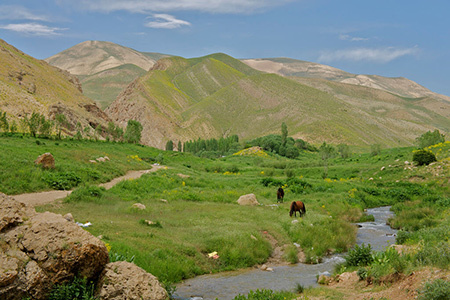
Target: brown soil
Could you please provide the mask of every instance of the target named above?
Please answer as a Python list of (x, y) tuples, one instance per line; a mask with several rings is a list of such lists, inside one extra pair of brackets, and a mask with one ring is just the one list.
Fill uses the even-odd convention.
[[(33, 206), (43, 205), (54, 201), (60, 199), (67, 197), (72, 191), (64, 191), (56, 190), (54, 191), (50, 191), (34, 193), (22, 194), (13, 196), (15, 200)], [(109, 189), (118, 183), (123, 180), (135, 179), (140, 177), (144, 174), (151, 172), (154, 172), (162, 168), (166, 168), (168, 167), (157, 165), (159, 166), (153, 165), (152, 169), (146, 170), (130, 171), (123, 176), (118, 177), (107, 183), (100, 184), (99, 186)]]

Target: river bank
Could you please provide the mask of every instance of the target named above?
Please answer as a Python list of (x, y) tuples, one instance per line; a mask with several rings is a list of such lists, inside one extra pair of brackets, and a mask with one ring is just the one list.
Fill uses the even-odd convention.
[[(180, 284), (178, 284), (174, 298), (181, 300), (212, 300), (216, 299), (223, 300), (228, 300), (232, 299), (239, 294), (247, 294), (250, 290), (263, 289), (270, 289), (275, 291), (286, 290), (294, 290), (297, 284), (299, 284), (305, 287), (317, 286), (317, 275), (332, 273), (335, 266), (339, 263), (344, 261), (343, 254), (328, 256), (322, 263), (312, 265), (300, 263), (292, 265), (274, 266), (272, 272), (263, 271), (255, 268), (236, 271), (204, 275), (187, 280)], [(395, 243), (395, 235), (396, 231), (392, 229), (386, 224), (387, 220), (393, 216), (390, 207), (380, 207), (367, 210), (367, 214), (374, 216), (375, 222), (358, 223), (357, 244), (370, 244), (374, 250), (383, 250), (387, 247)]]

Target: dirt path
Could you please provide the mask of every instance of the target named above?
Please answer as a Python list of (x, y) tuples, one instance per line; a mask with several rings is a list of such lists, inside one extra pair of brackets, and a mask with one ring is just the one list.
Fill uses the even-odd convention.
[[(72, 191), (68, 191), (54, 190), (55, 191), (50, 191), (33, 193), (23, 194), (12, 196), (16, 200), (23, 203), (33, 206), (41, 205), (49, 203), (54, 201), (60, 199), (67, 197)], [(103, 187), (108, 190), (118, 183), (123, 180), (135, 179), (140, 177), (144, 174), (157, 171), (157, 170), (166, 168), (168, 167), (157, 165), (153, 165), (152, 169), (146, 170), (130, 171), (123, 176), (115, 178), (112, 181), (98, 185), (101, 187)]]

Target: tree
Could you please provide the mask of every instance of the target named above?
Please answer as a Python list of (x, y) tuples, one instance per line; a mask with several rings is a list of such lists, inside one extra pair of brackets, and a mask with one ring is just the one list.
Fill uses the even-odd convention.
[(179, 152), (182, 152), (182, 145), (181, 141), (178, 141), (178, 147), (177, 148)]
[(143, 127), (141, 123), (135, 120), (129, 120), (127, 123), (127, 127), (124, 136), (125, 141), (129, 143), (134, 143), (136, 144), (140, 142), (141, 137), (141, 133), (143, 129)]
[(54, 124), (51, 120), (47, 120), (44, 115), (41, 115), (40, 125), (38, 130), (39, 130), (40, 135), (46, 136), (50, 136), (52, 132), (52, 127), (53, 129)]
[(281, 142), (282, 146), (286, 146), (287, 138), (288, 136), (288, 132), (287, 125), (283, 122), (281, 126)]
[(173, 151), (173, 145), (174, 147), (173, 142), (174, 141), (170, 140), (168, 141), (167, 142), (165, 148), (166, 151)]
[(100, 124), (99, 123), (95, 129), (95, 137), (97, 141), (98, 139), (98, 138), (102, 136), (103, 130), (103, 126)]
[(63, 114), (57, 114), (55, 117), (56, 128), (57, 132), (58, 139), (61, 139), (62, 128), (68, 126), (68, 122), (66, 116)]
[(327, 178), (328, 176), (328, 160), (333, 157), (334, 157), (335, 153), (335, 150), (333, 146), (325, 144), (327, 143), (325, 142), (320, 146), (319, 151), (319, 153), (322, 160), (324, 164), (324, 171), (323, 178)]
[(372, 156), (376, 156), (380, 154), (381, 152), (381, 145), (379, 144), (372, 144), (371, 147), (371, 154)]
[(339, 144), (337, 147), (337, 149), (340, 154), (341, 158), (345, 159), (349, 157), (350, 155), (350, 147), (346, 144)]
[(36, 137), (37, 134), (39, 130), (41, 119), (41, 117), (39, 113), (33, 112), (30, 118), (29, 119), (27, 114), (24, 118), (30, 133), (32, 137)]
[(425, 148), (429, 146), (445, 142), (445, 135), (440, 133), (437, 129), (433, 131), (434, 132), (429, 131), (416, 138), (416, 142), (418, 143), (419, 148)]
[(3, 112), (3, 114), (0, 110), (0, 128), (3, 129), (4, 132), (8, 132), (9, 128), (9, 126), (6, 115), (6, 112)]

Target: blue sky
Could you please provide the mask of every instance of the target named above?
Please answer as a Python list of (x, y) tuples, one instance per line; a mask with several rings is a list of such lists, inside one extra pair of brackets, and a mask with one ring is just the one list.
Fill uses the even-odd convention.
[(450, 1), (445, 0), (244, 0), (40, 0), (0, 0), (0, 38), (32, 56), (41, 59), (46, 58), (86, 40), (96, 40), (109, 41), (141, 51), (166, 53), (186, 57), (196, 57), (218, 52), (223, 52), (237, 58), (287, 57), (325, 64), (356, 74), (373, 74), (390, 77), (406, 77), (436, 92), (450, 96), (449, 72), (450, 68)]

